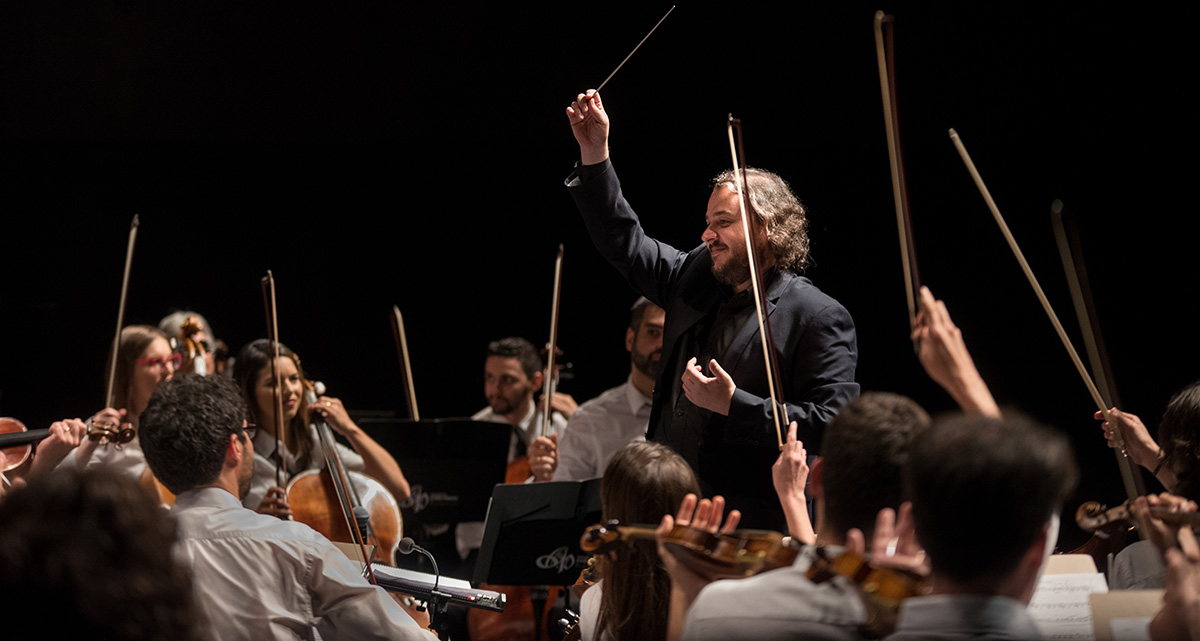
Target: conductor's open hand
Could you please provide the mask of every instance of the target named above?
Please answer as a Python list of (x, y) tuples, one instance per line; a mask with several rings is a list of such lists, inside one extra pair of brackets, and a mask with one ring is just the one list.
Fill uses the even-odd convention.
[(697, 360), (694, 356), (688, 362), (682, 377), (683, 390), (687, 399), (697, 406), (722, 415), (728, 415), (731, 402), (736, 386), (729, 374), (724, 371), (715, 359), (709, 360), (709, 366), (713, 376), (706, 376), (697, 364)]

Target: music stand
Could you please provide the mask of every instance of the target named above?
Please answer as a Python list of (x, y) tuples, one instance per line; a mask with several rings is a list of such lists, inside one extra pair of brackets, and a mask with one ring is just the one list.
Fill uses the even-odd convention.
[(495, 486), (487, 515), (484, 537), (474, 575), (475, 585), (486, 582), (491, 584), (544, 586), (549, 585), (568, 586), (573, 584), (590, 556), (580, 548), (580, 539), (585, 529), (601, 521), (600, 478), (584, 481), (571, 481), (502, 485)]
[(371, 437), (393, 456), (412, 484), (410, 499), (400, 503), (406, 530), (413, 531), (418, 524), (456, 523), (483, 520), (487, 512), (492, 486), (504, 481), (512, 432), (511, 425), (478, 421), (465, 418), (448, 418), (416, 421), (393, 419), (363, 419), (358, 423)]

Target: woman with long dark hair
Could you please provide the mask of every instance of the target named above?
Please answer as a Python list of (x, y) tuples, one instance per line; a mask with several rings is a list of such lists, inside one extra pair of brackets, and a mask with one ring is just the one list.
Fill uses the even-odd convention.
[[(271, 365), (275, 352), (273, 343), (266, 339), (259, 339), (247, 345), (238, 353), (233, 370), (234, 379), (244, 396), (248, 410), (248, 421), (258, 427), (254, 440), (254, 475), (250, 490), (243, 498), (243, 505), (264, 513), (287, 517), (291, 512), (283, 488), (279, 486), (285, 479), (276, 479), (277, 461), (281, 461), (289, 478), (302, 471), (320, 469), (325, 463), (315, 428), (310, 425), (310, 409), (305, 392), (309, 388), (298, 355), (280, 343), (276, 365), (280, 381), (284, 432), (276, 450), (275, 377)], [(382, 483), (398, 502), (405, 500), (410, 494), (409, 484), (393, 457), (351, 420), (340, 399), (321, 395), (311, 410), (319, 414), (335, 432), (347, 438), (353, 449), (337, 444), (346, 469), (365, 473)]]

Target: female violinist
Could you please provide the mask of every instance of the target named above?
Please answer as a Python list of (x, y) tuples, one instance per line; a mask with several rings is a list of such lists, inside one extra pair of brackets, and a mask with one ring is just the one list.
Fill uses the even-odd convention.
[[(667, 638), (668, 623), (671, 614), (672, 588), (671, 580), (659, 557), (654, 541), (630, 541), (628, 546), (598, 557), (598, 574), (602, 579), (586, 591), (581, 598), (580, 628), (582, 640), (602, 639), (614, 641), (643, 638)], [(607, 467), (601, 483), (602, 512), (605, 522), (617, 520), (623, 523), (657, 523), (665, 513), (673, 513), (687, 494), (700, 495), (699, 485), (688, 463), (671, 449), (658, 443), (639, 442), (628, 445), (615, 455)]]
[[(275, 347), (266, 339), (259, 339), (243, 347), (236, 358), (233, 371), (234, 379), (246, 399), (250, 422), (256, 424), (254, 474), (250, 490), (242, 500), (245, 506), (263, 513), (284, 517), (291, 515), (291, 509), (281, 485), (288, 479), (276, 479), (277, 457), (281, 455), (289, 477), (302, 471), (322, 468), (324, 459), (315, 429), (310, 424), (310, 409), (304, 394), (310, 384), (303, 374), (298, 356), (284, 345), (279, 345), (280, 356), (276, 364), (282, 384), (282, 398), (284, 434), (279, 442), (283, 452), (276, 452), (275, 381), (271, 365)], [(347, 438), (354, 450), (337, 445), (347, 469), (363, 472), (379, 480), (398, 501), (404, 501), (410, 494), (409, 484), (394, 458), (351, 420), (339, 399), (321, 396), (312, 411), (320, 414), (333, 430)]]
[[(136, 434), (139, 416), (146, 407), (151, 396), (161, 383), (171, 379), (179, 365), (180, 356), (173, 353), (165, 333), (154, 327), (142, 325), (131, 325), (121, 331), (113, 383), (113, 405), (97, 413), (88, 422), (88, 437), (76, 448), (63, 454), (62, 465), (74, 464), (81, 468), (98, 465), (103, 465), (135, 480), (140, 480), (147, 467)], [(133, 429), (132, 439), (124, 443), (121, 433)]]

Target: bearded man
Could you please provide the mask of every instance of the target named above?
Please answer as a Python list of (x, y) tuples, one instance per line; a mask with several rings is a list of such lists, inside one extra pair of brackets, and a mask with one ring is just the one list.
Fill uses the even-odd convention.
[[(787, 526), (769, 472), (779, 452), (750, 283), (748, 260), (734, 174), (728, 171), (717, 177), (708, 204), (700, 246), (686, 253), (648, 237), (622, 192), (608, 155), (609, 118), (596, 91), (588, 90), (567, 107), (567, 115), (581, 152), (581, 163), (566, 181), (597, 249), (626, 278), (634, 289), (666, 311), (660, 371), (646, 437), (673, 447), (694, 468), (706, 495), (722, 494), (731, 508), (740, 510), (745, 527), (783, 529)], [(757, 221), (755, 248), (766, 268), (762, 277), (786, 406), (786, 420), (798, 422), (798, 436), (810, 453), (819, 455), (824, 428), (841, 406), (858, 395), (859, 387), (854, 380), (857, 352), (854, 324), (846, 309), (799, 274), (807, 261), (809, 247), (805, 209), (779, 175), (759, 170), (748, 170), (748, 208)]]

